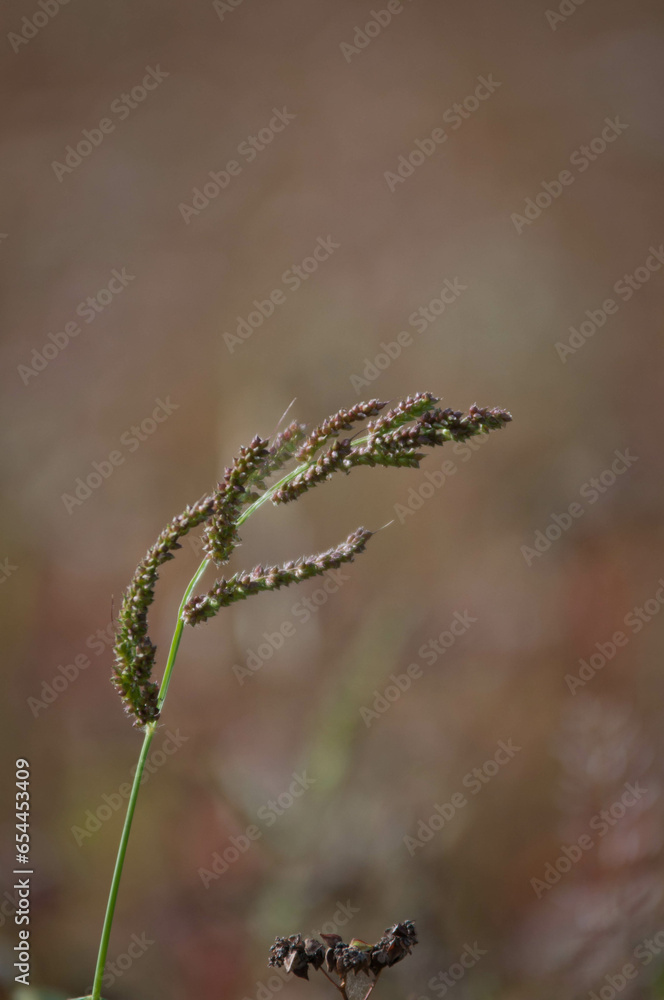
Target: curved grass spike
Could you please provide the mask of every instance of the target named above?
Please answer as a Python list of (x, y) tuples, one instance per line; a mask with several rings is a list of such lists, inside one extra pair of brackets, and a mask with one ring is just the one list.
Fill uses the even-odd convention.
[(354, 556), (364, 551), (366, 543), (373, 533), (364, 528), (359, 528), (348, 537), (346, 541), (335, 547), (311, 557), (302, 557), (296, 561), (266, 568), (259, 565), (249, 573), (238, 573), (228, 580), (220, 579), (206, 595), (190, 599), (185, 605), (182, 617), (185, 624), (196, 625), (214, 616), (222, 608), (262, 591), (274, 590), (320, 575), (347, 562), (353, 561)]
[[(277, 504), (291, 502), (335, 473), (362, 466), (418, 467), (425, 454), (422, 450), (499, 429), (512, 419), (507, 410), (471, 407), (468, 413), (435, 408), (439, 400), (430, 393), (420, 393), (406, 398), (379, 417), (387, 403), (376, 399), (338, 411), (309, 432), (296, 420), (270, 441), (256, 436), (248, 447), (241, 449), (215, 490), (171, 520), (140, 562), (122, 600), (118, 616), (113, 681), (128, 712), (145, 735), (133, 781), (110, 890), (90, 1000), (99, 1000), (117, 897), (138, 793), (151, 743), (165, 701), (184, 626), (198, 624), (214, 616), (223, 607), (263, 591), (274, 590), (321, 574), (361, 554), (372, 532), (360, 527), (339, 545), (324, 552), (279, 566), (259, 567), (218, 580), (207, 593), (196, 597), (193, 592), (210, 563), (225, 564), (240, 541), (239, 527), (267, 500)], [(183, 536), (203, 524), (205, 557), (183, 595), (161, 685), (151, 678), (157, 651), (148, 634), (148, 611), (154, 600), (159, 568), (174, 557)], [(368, 419), (365, 434), (340, 440), (339, 435)], [(279, 471), (283, 476), (271, 486), (266, 480)]]

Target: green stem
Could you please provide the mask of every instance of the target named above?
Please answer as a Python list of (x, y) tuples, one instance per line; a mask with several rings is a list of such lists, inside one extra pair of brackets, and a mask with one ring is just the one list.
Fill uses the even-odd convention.
[(153, 723), (146, 727), (144, 738), (132, 787), (117, 855), (102, 932), (92, 992), (92, 1000), (99, 1000), (101, 993), (101, 988), (115, 908), (135, 808), (141, 781), (150, 746), (157, 725)]
[(184, 627), (182, 616), (184, 608), (192, 593), (208, 566), (209, 560), (205, 557), (187, 587), (182, 598), (178, 611), (178, 617), (171, 644), (167, 661), (158, 696), (157, 707), (161, 711), (165, 702), (172, 672), (175, 663)]

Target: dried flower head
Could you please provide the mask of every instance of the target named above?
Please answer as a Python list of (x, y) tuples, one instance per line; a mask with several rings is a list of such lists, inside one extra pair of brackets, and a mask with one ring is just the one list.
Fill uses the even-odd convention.
[[(214, 492), (173, 519), (141, 561), (124, 596), (118, 617), (113, 680), (127, 709), (139, 726), (153, 724), (160, 715), (159, 689), (151, 677), (157, 650), (147, 634), (147, 618), (160, 568), (181, 547), (180, 539), (194, 528), (204, 525), (203, 540), (207, 563), (225, 564), (240, 541), (239, 528), (252, 510), (267, 499), (276, 504), (292, 501), (338, 472), (349, 473), (351, 469), (362, 466), (418, 467), (425, 453), (421, 450), (499, 429), (512, 419), (506, 410), (471, 407), (467, 414), (435, 407), (439, 400), (430, 393), (420, 393), (402, 400), (380, 417), (386, 403), (376, 399), (340, 410), (309, 432), (296, 421), (269, 441), (258, 436), (238, 453)], [(265, 568), (261, 566), (217, 580), (206, 594), (192, 597), (183, 605), (181, 622), (194, 626), (214, 616), (220, 609), (255, 594), (300, 582), (350, 561), (364, 549), (371, 532), (360, 527), (339, 545), (313, 556)], [(354, 967), (367, 961), (361, 948), (343, 952), (343, 961)], [(341, 439), (339, 435), (368, 420), (364, 435)], [(291, 463), (296, 464), (270, 487), (265, 481)]]
[(303, 938), (301, 934), (294, 934), (287, 938), (277, 937), (270, 949), (268, 966), (281, 967), (299, 978), (309, 979), (309, 968), (323, 971), (325, 975), (334, 974), (338, 980), (331, 980), (345, 998), (348, 974), (364, 973), (371, 981), (367, 995), (373, 988), (381, 972), (397, 963), (411, 953), (412, 949), (418, 942), (415, 926), (411, 920), (406, 920), (387, 929), (379, 941), (372, 945), (355, 938), (347, 945), (338, 934), (322, 935), (323, 943), (314, 938)]

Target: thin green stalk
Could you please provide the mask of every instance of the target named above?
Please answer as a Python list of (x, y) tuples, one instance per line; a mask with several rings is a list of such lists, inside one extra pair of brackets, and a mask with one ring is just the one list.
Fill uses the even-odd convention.
[(141, 781), (150, 746), (157, 725), (153, 723), (146, 727), (144, 738), (132, 787), (117, 855), (107, 906), (100, 944), (92, 992), (92, 1000), (99, 1000), (101, 993), (101, 986), (108, 949), (116, 902), (135, 808)]
[(165, 702), (172, 672), (175, 663), (184, 627), (182, 616), (183, 610), (193, 591), (208, 566), (209, 559), (205, 556), (187, 587), (182, 598), (178, 611), (178, 616), (162, 681), (160, 686), (157, 705), (160, 713)]

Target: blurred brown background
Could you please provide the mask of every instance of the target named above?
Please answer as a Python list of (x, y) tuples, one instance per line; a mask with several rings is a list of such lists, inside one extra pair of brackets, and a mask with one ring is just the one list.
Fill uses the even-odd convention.
[[(662, 272), (650, 251), (664, 241), (661, 201), (663, 36), (660, 4), (615, 2), (547, 3), (393, 3), (388, 25), (384, 4), (287, 2), (87, 4), (7, 0), (3, 5), (2, 291), (3, 562), (2, 603), (5, 684), (2, 882), (11, 890), (14, 759), (27, 756), (33, 773), (33, 985), (60, 997), (89, 991), (123, 809), (114, 808), (141, 743), (109, 684), (111, 615), (138, 559), (170, 517), (208, 490), (239, 445), (272, 429), (294, 397), (293, 414), (312, 423), (363, 397), (395, 398), (427, 388), (460, 410), (474, 402), (509, 407), (515, 422), (476, 452), (434, 453), (420, 471), (361, 470), (282, 509), (263, 510), (246, 528), (236, 568), (327, 548), (362, 523), (374, 528), (394, 519), (328, 598), (318, 581), (237, 606), (184, 638), (150, 778), (141, 793), (109, 956), (122, 965), (133, 935), (150, 943), (104, 993), (110, 997), (269, 999), (331, 996), (329, 983), (276, 980), (265, 961), (273, 937), (336, 922), (340, 933), (374, 940), (395, 919), (414, 918), (422, 943), (378, 987), (383, 998), (483, 998), (654, 997), (664, 958), (661, 810), (663, 673), (659, 581), (664, 575), (660, 397)], [(180, 595), (199, 558), (187, 546), (162, 578), (152, 620), (162, 662)], [(262, 836), (206, 888), (201, 872), (254, 822)], [(422, 675), (367, 726), (362, 714), (412, 662)], [(272, 314), (240, 345), (225, 337), (277, 288), (284, 296)], [(320, 237), (339, 245), (295, 291), (283, 273), (310, 256)], [(500, 740), (520, 748), (475, 794), (463, 777), (493, 758)], [(252, 676), (237, 678), (250, 654), (288, 622), (294, 631)], [(227, 186), (194, 213), (181, 209), (233, 158), (240, 166)], [(476, 619), (434, 663), (422, 648), (450, 626), (456, 613)], [(465, 287), (438, 317), (416, 328), (408, 318), (441, 294), (445, 281)], [(610, 297), (618, 306), (562, 360), (556, 346), (570, 337)], [(2, 977), (10, 991), (15, 933), (10, 904), (3, 909)], [(269, 806), (303, 770), (315, 782), (278, 817)], [(244, 142), (270, 125), (275, 108), (295, 117), (252, 156)], [(460, 792), (467, 803), (425, 842), (424, 822)], [(81, 503), (66, 499), (115, 451), (117, 464)], [(413, 340), (383, 370), (367, 368), (405, 329)], [(603, 152), (574, 154), (605, 131), (607, 118), (621, 123)], [(403, 182), (385, 179), (418, 146), (425, 148)], [(77, 165), (75, 148), (104, 118), (106, 130)], [(592, 655), (598, 671), (581, 686), (568, 681)], [(586, 834), (593, 845), (568, 865), (563, 852)], [(418, 492), (448, 457), (456, 472)], [(603, 666), (601, 653), (618, 630), (626, 641)], [(561, 530), (553, 520), (575, 502), (582, 512)], [(473, 98), (480, 76), (499, 85), (484, 99)], [(162, 423), (150, 423), (158, 399), (172, 411)], [(181, 741), (170, 757), (160, 750), (170, 730)], [(91, 295), (103, 309), (92, 314), (76, 308)], [(629, 469), (607, 471), (627, 448)], [(436, 127), (448, 137), (430, 152)]]

